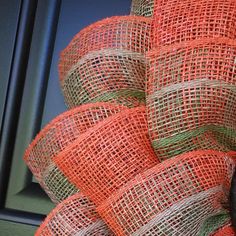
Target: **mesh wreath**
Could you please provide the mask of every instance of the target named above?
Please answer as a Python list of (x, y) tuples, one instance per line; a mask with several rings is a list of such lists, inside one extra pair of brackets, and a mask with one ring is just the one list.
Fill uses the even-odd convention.
[[(209, 235), (234, 235), (230, 222), (228, 200), (229, 190), (234, 168), (234, 162), (225, 152), (236, 148), (236, 132), (235, 72), (236, 44), (234, 40), (236, 35), (236, 2), (232, 0), (132, 0), (131, 16), (112, 17), (98, 22), (89, 26), (76, 35), (69, 45), (61, 54), (59, 65), (60, 82), (67, 105), (71, 108), (84, 103), (113, 102), (136, 108), (129, 109), (123, 106), (101, 103), (84, 105), (63, 114), (51, 122), (35, 139), (26, 152), (25, 161), (49, 196), (56, 203), (61, 202), (50, 214), (35, 235), (113, 235), (96, 212), (96, 209), (116, 235)], [(149, 141), (145, 107), (140, 107), (145, 101), (145, 82), (146, 60), (145, 53), (150, 50), (152, 45), (154, 50), (149, 53), (150, 66), (147, 73), (147, 112), (150, 137), (158, 158), (156, 157)], [(204, 151), (191, 151), (200, 149), (215, 149)], [(143, 17), (154, 14), (154, 19)], [(83, 193), (77, 193), (80, 187)], [(165, 161), (159, 165), (159, 160)], [(174, 156), (172, 160), (165, 160)]]

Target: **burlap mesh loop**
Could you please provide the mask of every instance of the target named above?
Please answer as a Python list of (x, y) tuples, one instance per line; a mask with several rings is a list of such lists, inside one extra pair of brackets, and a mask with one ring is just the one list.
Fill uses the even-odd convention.
[(36, 178), (52, 200), (56, 203), (75, 193), (78, 189), (68, 181), (67, 177), (55, 166), (52, 159), (62, 151), (82, 134), (104, 119), (121, 111), (128, 109), (127, 107), (106, 103), (96, 103), (94, 104), (89, 104), (78, 107), (64, 113), (60, 115), (49, 123), (36, 137), (25, 152), (24, 160)]
[(98, 212), (116, 235), (158, 235), (162, 236), (171, 235), (181, 236), (209, 235), (209, 228), (214, 232), (228, 222), (230, 218), (227, 208), (227, 204), (230, 184), (234, 169), (234, 161), (224, 153), (216, 151), (206, 150), (208, 151), (195, 151), (181, 155), (157, 165), (145, 172), (136, 176), (133, 180), (129, 182), (96, 208)]
[(236, 41), (223, 38), (219, 39), (203, 39), (159, 48), (150, 52), (149, 57), (150, 68), (147, 73), (147, 109), (150, 138), (154, 148), (163, 160), (181, 153), (193, 150), (202, 149), (212, 149), (224, 151), (234, 150), (236, 147), (236, 119), (235, 115), (236, 111)]
[(129, 180), (142, 171), (151, 167), (159, 162), (152, 149), (148, 136), (146, 116), (145, 111), (145, 107), (140, 107), (127, 110), (114, 115), (95, 126), (94, 128), (80, 136), (73, 144), (54, 158), (55, 162), (60, 169), (68, 178), (75, 185), (97, 205), (107, 198)]
[(126, 50), (110, 49), (105, 49), (103, 50), (90, 52), (85, 56), (75, 65), (72, 68), (68, 73), (62, 84), (62, 88), (66, 103), (70, 107), (90, 102), (110, 102), (108, 101), (119, 103), (131, 107), (135, 107), (145, 103), (145, 94), (144, 90), (145, 82), (146, 60), (144, 55)]
[(136, 15), (140, 16), (151, 17), (153, 16), (154, 0), (132, 0), (131, 11), (131, 15)]
[(97, 51), (104, 49), (114, 49), (127, 50), (133, 52), (144, 54), (150, 47), (150, 28), (151, 20), (147, 18), (139, 16), (116, 16), (96, 22), (85, 28), (81, 31), (74, 37), (70, 43), (61, 53), (59, 63), (59, 76), (61, 81), (63, 81), (67, 74), (75, 64), (77, 64), (79, 60), (90, 52)]
[(144, 79), (146, 64), (144, 54), (150, 47), (150, 37), (151, 27), (150, 20), (140, 16), (121, 16), (104, 19), (87, 27), (78, 33), (67, 47), (61, 53), (59, 64), (59, 73), (60, 81), (66, 103), (69, 107), (73, 107), (85, 103), (97, 101), (112, 101), (124, 104), (133, 107), (137, 106), (145, 102), (144, 83)]
[(48, 236), (57, 235), (70, 236), (74, 235), (87, 236), (112, 236), (114, 235), (100, 218), (98, 214), (96, 213), (94, 204), (85, 196), (81, 193), (76, 194), (66, 199), (62, 202), (57, 205), (56, 207), (47, 217), (36, 232), (35, 236)]
[(226, 37), (230, 39), (236, 39), (236, 4), (235, 0), (164, 0), (155, 0), (154, 10), (153, 37), (152, 36), (153, 46), (154, 47), (161, 45), (166, 45), (207, 37), (211, 38), (214, 37)]

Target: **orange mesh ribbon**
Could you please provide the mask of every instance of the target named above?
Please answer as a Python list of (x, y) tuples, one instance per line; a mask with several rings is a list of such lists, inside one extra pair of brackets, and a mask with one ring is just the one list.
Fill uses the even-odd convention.
[(201, 39), (173, 45), (161, 47), (149, 53), (149, 59), (150, 67), (147, 73), (147, 109), (150, 138), (156, 152), (160, 157), (163, 160), (188, 151), (202, 149), (212, 149), (224, 151), (234, 150), (236, 147), (236, 59), (236, 41), (223, 38)]
[(36, 137), (25, 152), (24, 160), (38, 181), (47, 193), (53, 202), (57, 203), (78, 191), (78, 189), (73, 184), (69, 182), (67, 177), (58, 169), (53, 161), (53, 157), (57, 155), (64, 150), (72, 143), (81, 135), (101, 121), (119, 112), (127, 109), (125, 107), (107, 103), (97, 103), (93, 104), (89, 104), (78, 107), (64, 113), (60, 115), (48, 124)]
[(223, 228), (218, 230), (215, 234), (211, 234), (214, 236), (234, 236), (236, 235), (235, 231), (232, 226), (228, 225), (224, 227)]
[(210, 150), (208, 151), (195, 151), (181, 155), (157, 165), (143, 173), (139, 174), (118, 191), (96, 208), (98, 212), (107, 223), (116, 235), (178, 235), (183, 236), (208, 235), (224, 225), (230, 220), (227, 208), (227, 204), (230, 184), (234, 168), (234, 161), (224, 153)]
[(153, 33), (152, 42), (153, 40), (153, 47), (157, 47), (160, 45), (166, 45), (173, 44), (185, 41), (190, 41), (196, 39), (205, 38), (226, 37), (230, 39), (236, 39), (236, 0), (154, 0), (154, 10)]
[(123, 111), (118, 114), (114, 115), (95, 126), (94, 128), (80, 136), (73, 144), (64, 151), (54, 157), (54, 161), (60, 169), (68, 178), (68, 179), (93, 201), (97, 206), (129, 180), (133, 178), (137, 174), (157, 164), (158, 160), (153, 151), (148, 137), (147, 124), (145, 112), (145, 107), (139, 107)]
[(76, 35), (71, 42), (61, 53), (59, 64), (59, 73), (60, 81), (66, 103), (70, 108), (85, 103), (113, 101), (131, 107), (139, 106), (140, 104), (145, 102), (144, 81), (146, 66), (146, 62), (144, 54), (150, 47), (150, 34), (151, 30), (150, 19), (139, 16), (120, 16), (105, 19), (88, 26)]

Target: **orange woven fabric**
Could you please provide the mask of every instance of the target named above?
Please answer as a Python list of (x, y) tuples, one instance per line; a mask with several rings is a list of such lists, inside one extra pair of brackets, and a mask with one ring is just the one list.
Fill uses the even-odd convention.
[(146, 92), (147, 106), (147, 113), (150, 137), (155, 150), (162, 160), (188, 151), (202, 149), (212, 149), (224, 151), (234, 150), (236, 147), (236, 102), (236, 41), (223, 38), (217, 39), (201, 39), (173, 45), (161, 47), (149, 53), (149, 69), (147, 73), (147, 88)]
[(114, 49), (127, 50), (133, 52), (140, 53), (144, 54), (150, 47), (150, 25), (151, 21), (147, 18), (139, 16), (115, 16), (97, 22), (85, 28), (81, 31), (74, 37), (70, 43), (61, 53), (59, 63), (59, 76), (61, 81), (63, 81), (67, 74), (71, 69), (82, 57), (86, 55), (90, 52), (97, 51), (103, 49)]
[(236, 234), (232, 226), (228, 225), (229, 226), (224, 227), (216, 232), (216, 233), (212, 235), (216, 236), (235, 236)]
[(140, 16), (120, 16), (105, 19), (95, 23), (87, 27), (78, 33), (67, 47), (61, 53), (59, 64), (59, 73), (60, 81), (65, 100), (69, 108), (77, 106), (86, 103), (111, 101), (131, 107), (139, 106), (140, 104), (145, 102), (144, 81), (146, 66), (146, 62), (144, 54), (150, 47), (150, 35), (151, 29), (150, 20)]
[(50, 122), (36, 137), (25, 152), (24, 160), (38, 181), (47, 193), (53, 202), (57, 203), (78, 191), (78, 188), (71, 184), (61, 171), (57, 168), (52, 160), (54, 156), (55, 156), (65, 149), (82, 134), (104, 119), (121, 111), (128, 110), (126, 107), (107, 103), (97, 103), (93, 104), (89, 104), (78, 107), (64, 113), (60, 115)]
[(206, 37), (210, 38), (215, 37), (226, 37), (230, 39), (236, 39), (236, 0), (154, 0), (154, 11), (153, 34), (152, 41), (153, 39), (153, 47), (164, 45), (174, 44), (180, 42), (202, 38)]
[(59, 168), (68, 178), (75, 185), (97, 205), (98, 205), (129, 180), (142, 171), (151, 167), (159, 162), (153, 151), (148, 136), (146, 116), (145, 111), (145, 107), (139, 107), (124, 111), (112, 116), (101, 122), (92, 129), (82, 135), (69, 147), (65, 151), (54, 157), (55, 162)]
[(131, 11), (131, 15), (136, 15), (140, 16), (151, 17), (153, 16), (154, 0), (132, 0)]
[(80, 193), (78, 193), (68, 198), (56, 206), (56, 207), (47, 217), (36, 232), (35, 236), (51, 236), (55, 235), (66, 236), (78, 235), (83, 236), (112, 236), (114, 235), (108, 228), (95, 211), (95, 207), (91, 201), (86, 197)]
[(97, 211), (116, 235), (174, 235), (183, 236), (208, 235), (229, 222), (230, 217), (226, 208), (231, 180), (234, 169), (234, 161), (225, 154), (221, 152), (208, 150), (209, 151), (195, 151), (181, 155), (157, 165), (143, 173), (139, 174), (99, 206), (97, 207)]

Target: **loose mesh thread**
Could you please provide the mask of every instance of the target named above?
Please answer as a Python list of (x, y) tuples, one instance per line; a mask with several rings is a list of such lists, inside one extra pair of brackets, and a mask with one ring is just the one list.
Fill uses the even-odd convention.
[(107, 103), (96, 103), (94, 104), (89, 104), (78, 107), (64, 113), (60, 115), (49, 123), (36, 137), (25, 152), (24, 160), (40, 184), (44, 189), (52, 200), (53, 202), (57, 203), (78, 191), (78, 190), (58, 168), (51, 159), (65, 149), (82, 134), (104, 119), (108, 118), (108, 117), (127, 109), (126, 107)]
[(105, 224), (99, 217), (95, 210), (95, 206), (87, 197), (80, 193), (78, 193), (72, 196), (71, 196), (59, 204), (57, 206), (47, 217), (36, 232), (35, 236), (48, 236), (57, 235), (70, 236), (74, 235), (87, 236), (112, 236), (114, 235), (108, 228)]
[(136, 15), (140, 16), (151, 17), (153, 16), (154, 0), (132, 0), (131, 11), (131, 15)]
[(208, 235), (229, 222), (230, 218), (228, 213), (227, 206), (228, 196), (230, 184), (234, 169), (234, 161), (224, 153), (211, 150), (206, 151), (196, 151), (183, 154), (157, 165), (143, 173), (139, 174), (109, 198), (97, 207), (97, 211), (102, 217), (116, 235), (161, 235), (159, 236), (174, 235), (183, 236)]
[(59, 64), (59, 74), (61, 86), (64, 94), (66, 103), (70, 108), (85, 103), (99, 101), (112, 101), (127, 105), (131, 107), (137, 106), (145, 102), (144, 83), (144, 78), (146, 67), (146, 63), (144, 53), (150, 49), (150, 44), (151, 20), (144, 17), (138, 16), (121, 16), (117, 17), (111, 17), (95, 23), (89, 26), (78, 33), (67, 47), (61, 53)]
[(145, 107), (139, 107), (123, 111), (101, 122), (82, 135), (69, 147), (65, 151), (54, 157), (54, 161), (60, 169), (68, 178), (76, 186), (85, 194), (97, 205), (106, 199), (115, 191), (121, 187), (121, 186), (140, 172), (153, 166), (159, 162), (152, 149), (148, 136), (146, 116), (145, 111)]
[(149, 57), (150, 68), (147, 73), (147, 109), (150, 138), (156, 152), (162, 160), (169, 158), (184, 152), (200, 149), (212, 149), (224, 151), (236, 150), (236, 119), (235, 115), (236, 111), (236, 41), (223, 38), (216, 39), (202, 39), (174, 45), (159, 48), (150, 52)]
[(154, 47), (161, 45), (167, 45), (190, 40), (206, 37), (226, 37), (230, 39), (236, 39), (236, 0), (154, 0), (154, 7), (153, 36), (152, 38)]

